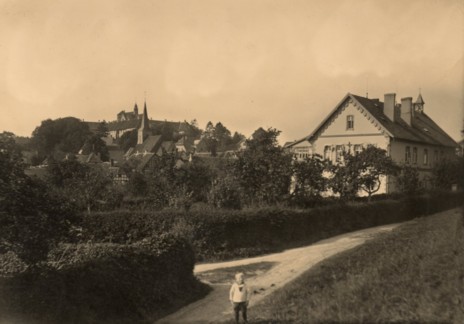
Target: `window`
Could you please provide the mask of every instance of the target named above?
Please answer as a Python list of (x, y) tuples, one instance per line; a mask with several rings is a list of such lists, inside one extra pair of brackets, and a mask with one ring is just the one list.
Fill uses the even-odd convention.
[(336, 162), (340, 162), (343, 161), (343, 157), (344, 147), (343, 145), (337, 145), (336, 148)]
[(361, 153), (363, 148), (361, 144), (357, 144), (355, 145), (354, 146), (354, 153), (357, 154)]
[(411, 159), (411, 155), (410, 148), (409, 146), (406, 146), (405, 151), (405, 161), (406, 163), (410, 163)]
[(326, 160), (330, 160), (331, 156), (331, 147), (329, 146), (325, 146), (324, 149), (324, 159)]
[(423, 162), (424, 165), (428, 165), (428, 150), (426, 149), (424, 149)]
[(434, 162), (435, 164), (438, 163), (438, 152), (436, 149), (434, 152)]
[(354, 116), (352, 115), (348, 115), (347, 118), (346, 129), (349, 130), (353, 130), (354, 128)]
[(413, 151), (412, 160), (413, 164), (417, 164), (418, 157), (417, 152), (417, 148), (415, 147), (413, 147)]

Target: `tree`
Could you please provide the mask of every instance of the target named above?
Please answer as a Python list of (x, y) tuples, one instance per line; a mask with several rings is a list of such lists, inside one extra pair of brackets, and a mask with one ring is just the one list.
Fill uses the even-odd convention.
[(99, 166), (91, 166), (86, 164), (82, 164), (75, 160), (68, 160), (64, 161), (51, 163), (47, 169), (48, 173), (47, 180), (53, 185), (74, 203), (82, 210), (86, 210), (88, 213), (96, 207), (105, 203), (108, 194), (108, 190), (111, 184), (111, 180), (108, 174)]
[(452, 158), (444, 159), (440, 161), (433, 167), (432, 172), (432, 183), (434, 187), (443, 190), (450, 190), (453, 185), (457, 185), (461, 188), (464, 188), (464, 157), (455, 156)]
[(216, 137), (215, 128), (212, 123), (213, 122), (209, 121), (206, 126), (204, 133), (204, 139), (208, 150), (211, 154), (211, 156), (215, 156), (217, 155), (218, 141)]
[(217, 145), (219, 150), (222, 151), (226, 150), (228, 147), (232, 142), (231, 132), (220, 122), (219, 122), (215, 125), (214, 130), (214, 136), (217, 141)]
[(41, 157), (49, 156), (54, 154), (58, 151), (66, 153), (77, 153), (81, 148), (91, 133), (87, 124), (74, 117), (67, 117), (54, 120), (49, 119), (41, 122), (43, 123), (33, 131), (32, 142)]
[(330, 186), (334, 192), (339, 194), (342, 199), (351, 199), (355, 197), (360, 190), (365, 191), (368, 195), (368, 201), (370, 201), (372, 195), (380, 189), (382, 178), (387, 175), (393, 175), (397, 173), (397, 168), (394, 163), (385, 150), (373, 146), (369, 146), (358, 153), (353, 155), (348, 152), (343, 153), (342, 160), (338, 165), (334, 165), (330, 168), (333, 175), (330, 181)]
[(87, 139), (82, 148), (82, 154), (86, 154), (87, 155), (91, 153), (97, 154), (103, 162), (105, 162), (109, 161), (109, 152), (105, 142), (103, 141), (99, 135), (92, 135)]
[(355, 198), (360, 188), (359, 176), (359, 172), (354, 166), (354, 164), (348, 162), (353, 158), (349, 153), (343, 153), (343, 157), (344, 163), (336, 164), (328, 164), (328, 170), (331, 175), (329, 178), (328, 183), (329, 188), (336, 194), (339, 194), (342, 200), (349, 200)]
[(320, 194), (327, 189), (327, 180), (323, 175), (326, 168), (326, 163), (320, 155), (316, 154), (301, 161), (294, 161), (293, 167), (294, 181), (294, 188), (293, 195), (298, 202), (303, 204), (310, 203), (320, 198)]
[(373, 146), (369, 146), (363, 149), (360, 153), (355, 154), (354, 157), (348, 160), (348, 164), (354, 164), (351, 167), (358, 170), (359, 173), (358, 180), (361, 190), (365, 191), (368, 195), (368, 201), (370, 201), (372, 194), (376, 193), (380, 189), (382, 178), (388, 175), (395, 175), (397, 172), (397, 168), (394, 162), (387, 154), (386, 150)]
[(108, 126), (106, 122), (107, 121), (103, 121), (101, 122), (100, 122), (97, 128), (96, 135), (101, 138), (102, 137), (107, 137), (109, 135)]
[(72, 205), (62, 197), (54, 194), (43, 182), (37, 179), (32, 179), (25, 174), (21, 160), (21, 156), (11, 133), (4, 133), (0, 134), (0, 252), (12, 251), (27, 264), (33, 266), (47, 257), (48, 251), (60, 241), (67, 236), (70, 227), (77, 219)]
[(400, 167), (400, 171), (396, 179), (396, 183), (400, 192), (410, 196), (418, 193), (422, 190), (422, 186), (421, 182), (419, 178), (419, 173), (416, 167), (405, 164)]
[(193, 119), (190, 123), (189, 133), (188, 136), (193, 138), (196, 139), (200, 138), (203, 132), (199, 127), (198, 123), (196, 119)]
[(269, 204), (273, 204), (282, 200), (288, 194), (291, 180), (292, 172), (291, 164), (292, 162), (292, 156), (286, 152), (278, 145), (277, 138), (281, 132), (273, 128), (266, 130), (260, 128), (253, 133), (251, 140), (247, 140), (247, 148), (239, 154), (235, 167), (235, 171), (240, 184), (245, 194), (252, 202), (255, 201), (260, 203), (264, 202)]
[(122, 134), (121, 136), (117, 141), (117, 142), (121, 149), (125, 152), (131, 148), (131, 147), (135, 147), (137, 143), (138, 137), (137, 128), (133, 130), (129, 131)]

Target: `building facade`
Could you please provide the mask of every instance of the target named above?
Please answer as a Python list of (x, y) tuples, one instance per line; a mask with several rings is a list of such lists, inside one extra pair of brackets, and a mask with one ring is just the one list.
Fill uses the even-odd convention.
[[(404, 164), (416, 167), (423, 183), (427, 184), (432, 168), (441, 160), (455, 155), (458, 144), (430, 118), (424, 111), (425, 103), (420, 93), (414, 104), (411, 97), (402, 98), (400, 103), (396, 103), (396, 93), (385, 94), (383, 103), (378, 99), (371, 99), (348, 93), (311, 134), (299, 140), (285, 145), (289, 150), (294, 153), (297, 159), (302, 159), (313, 154), (318, 154), (335, 163), (340, 163), (344, 152), (355, 153), (370, 145), (385, 149), (391, 158), (398, 164)], [(378, 193), (388, 193), (396, 191), (396, 180), (392, 177), (387, 177)]]

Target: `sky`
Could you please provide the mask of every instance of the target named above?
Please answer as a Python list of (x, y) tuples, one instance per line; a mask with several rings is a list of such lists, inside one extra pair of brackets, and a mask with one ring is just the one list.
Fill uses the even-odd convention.
[(258, 127), (272, 127), (282, 131), (280, 143), (301, 138), (310, 133), (347, 93), (383, 99), (385, 93), (396, 92), (398, 102), (401, 97), (417, 97), (420, 90), (425, 102), (424, 111), (456, 140), (460, 140), (464, 116), (464, 1), (460, 0), (301, 0), (171, 0), (167, 1), (149, 0), (40, 0), (0, 0), (0, 131), (6, 130), (22, 136), (30, 136), (42, 120), (73, 116), (88, 121), (114, 120), (121, 110), (131, 111), (136, 101), (140, 108), (146, 98), (149, 117), (158, 120), (190, 121), (196, 118), (201, 129), (209, 121), (222, 123), (232, 131), (238, 131), (249, 137)]

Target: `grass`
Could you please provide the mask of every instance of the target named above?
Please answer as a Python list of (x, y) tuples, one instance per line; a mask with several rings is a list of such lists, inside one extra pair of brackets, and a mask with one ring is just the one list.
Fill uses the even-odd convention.
[(269, 270), (278, 263), (274, 262), (260, 262), (256, 263), (247, 265), (233, 267), (223, 268), (202, 272), (197, 274), (196, 277), (202, 281), (212, 284), (231, 284), (234, 280), (234, 275), (239, 272), (243, 272), (246, 280), (261, 275)]
[(398, 323), (464, 323), (464, 227), (463, 216), (459, 210), (455, 209), (419, 219), (415, 222), (405, 224), (391, 233), (382, 235), (355, 249), (325, 260), (253, 308), (250, 312), (254, 319), (253, 323), (361, 323), (393, 322)]

